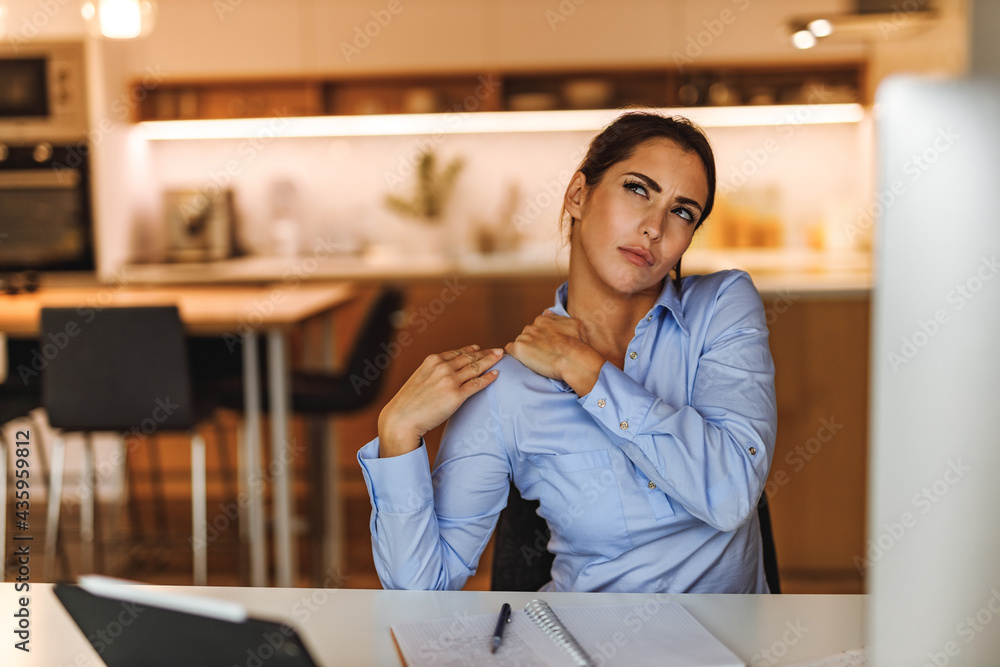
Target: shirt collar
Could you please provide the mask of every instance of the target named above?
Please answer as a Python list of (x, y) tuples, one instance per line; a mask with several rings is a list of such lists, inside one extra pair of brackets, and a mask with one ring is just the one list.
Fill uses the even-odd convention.
[[(690, 334), (681, 307), (681, 301), (673, 280), (668, 277), (665, 281), (664, 287), (651, 310), (651, 314), (656, 315), (659, 306), (666, 309), (674, 318), (677, 323), (686, 334)], [(551, 310), (558, 315), (569, 316), (566, 306), (568, 291), (568, 281), (557, 287), (555, 303)]]

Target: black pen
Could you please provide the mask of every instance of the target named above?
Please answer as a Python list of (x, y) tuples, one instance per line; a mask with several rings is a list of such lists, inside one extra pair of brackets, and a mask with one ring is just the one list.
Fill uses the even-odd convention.
[(500, 612), (492, 640), (491, 653), (495, 653), (500, 644), (505, 626), (510, 621), (511, 608), (508, 603), (503, 603)]

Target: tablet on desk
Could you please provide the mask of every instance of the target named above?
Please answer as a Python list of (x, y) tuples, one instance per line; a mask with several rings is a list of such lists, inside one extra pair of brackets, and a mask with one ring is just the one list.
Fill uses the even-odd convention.
[(193, 596), (151, 591), (120, 580), (96, 577), (81, 577), (79, 585), (57, 584), (53, 591), (107, 667), (162, 667), (212, 665), (259, 667), (317, 667), (304, 642), (292, 626), (283, 622), (250, 617), (243, 606), (237, 603)]

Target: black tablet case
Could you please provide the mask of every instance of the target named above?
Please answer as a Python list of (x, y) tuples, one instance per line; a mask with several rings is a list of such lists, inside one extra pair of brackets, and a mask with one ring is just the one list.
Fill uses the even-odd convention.
[(319, 667), (294, 629), (283, 623), (251, 618), (239, 623), (145, 605), (134, 605), (123, 595), (122, 599), (99, 597), (75, 585), (56, 584), (54, 593), (108, 667), (175, 667), (180, 666)]

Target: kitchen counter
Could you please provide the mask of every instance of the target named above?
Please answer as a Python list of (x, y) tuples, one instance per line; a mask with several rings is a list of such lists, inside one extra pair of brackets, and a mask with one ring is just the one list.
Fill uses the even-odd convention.
[[(362, 255), (275, 257), (251, 256), (206, 263), (146, 264), (126, 265), (114, 276), (115, 280), (129, 284), (176, 284), (297, 282), (315, 280), (389, 281), (431, 279), (454, 276), (488, 279), (511, 279), (565, 275), (567, 268), (565, 252), (542, 254), (508, 253), (488, 255), (468, 254), (453, 258), (431, 255), (417, 256), (381, 251)], [(737, 267), (749, 272), (763, 294), (791, 292), (833, 296), (866, 296), (873, 286), (870, 253), (855, 251), (804, 251), (777, 249), (731, 250), (692, 249), (684, 256), (683, 269), (684, 274), (699, 274)]]

